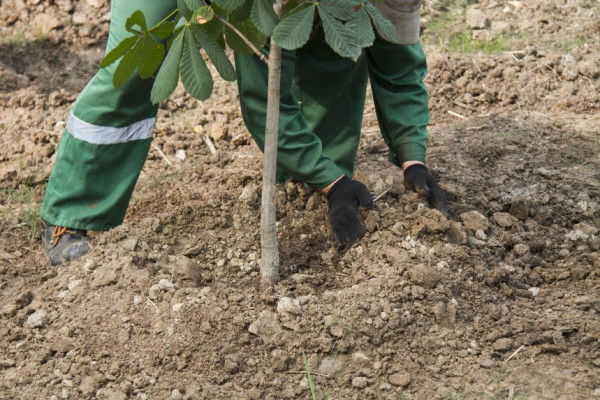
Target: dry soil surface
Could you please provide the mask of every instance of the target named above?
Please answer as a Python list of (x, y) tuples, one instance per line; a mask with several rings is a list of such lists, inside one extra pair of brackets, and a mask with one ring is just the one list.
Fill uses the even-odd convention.
[[(600, 2), (596, 0), (429, 1), (423, 15), (423, 42), (429, 55), (432, 120), (427, 164), (446, 192), (461, 222), (449, 222), (418, 195), (403, 188), (401, 170), (388, 163), (371, 100), (367, 105), (356, 177), (376, 195), (388, 190), (366, 216), (368, 235), (346, 252), (338, 250), (327, 222), (327, 202), (311, 189), (290, 181), (278, 190), (278, 226), (282, 281), (268, 291), (259, 289), (259, 205), (262, 157), (242, 124), (234, 85), (218, 82), (213, 97), (202, 104), (179, 90), (161, 106), (154, 142), (122, 227), (93, 234), (95, 249), (84, 259), (59, 268), (49, 267), (40, 245), (38, 212), (70, 104), (98, 67), (108, 30), (109, 8), (107, 0), (3, 0), (0, 13), (0, 399), (310, 399), (304, 353), (320, 400), (327, 393), (334, 399), (600, 399), (600, 67)], [(205, 135), (215, 144), (215, 154), (206, 146)]]

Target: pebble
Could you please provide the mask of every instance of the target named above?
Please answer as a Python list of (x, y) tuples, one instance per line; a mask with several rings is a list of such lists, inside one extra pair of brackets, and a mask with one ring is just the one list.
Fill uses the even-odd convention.
[(258, 195), (255, 190), (251, 185), (248, 185), (243, 188), (242, 192), (239, 197), (240, 201), (246, 204), (252, 204), (256, 202), (258, 198)]
[(535, 297), (539, 294), (540, 290), (540, 288), (536, 287), (532, 287), (527, 290), (532, 293), (533, 297)]
[(183, 305), (182, 303), (177, 303), (172, 306), (172, 310), (176, 312), (180, 311), (182, 309)]
[(159, 288), (163, 291), (168, 291), (174, 288), (174, 284), (170, 281), (166, 279), (161, 279), (158, 284)]
[(176, 400), (182, 400), (183, 398), (183, 396), (181, 392), (177, 389), (173, 389), (171, 393), (171, 399)]
[(367, 378), (365, 377), (355, 377), (352, 381), (352, 386), (360, 389), (365, 388), (367, 387), (368, 383)]
[(401, 387), (405, 387), (409, 385), (411, 381), (411, 377), (410, 374), (406, 373), (396, 373), (392, 375), (389, 378), (390, 383), (396, 386)]
[(318, 371), (320, 374), (334, 376), (341, 372), (344, 368), (344, 361), (342, 357), (336, 357), (324, 357), (321, 362), (319, 366)]
[(494, 213), (492, 217), (494, 221), (495, 222), (500, 226), (504, 228), (507, 228), (513, 226), (517, 221), (517, 219), (510, 214), (505, 212), (496, 212), (498, 213)]
[(513, 344), (513, 343), (512, 339), (508, 338), (502, 338), (497, 340), (493, 343), (492, 348), (497, 351), (507, 351), (511, 349)]
[(489, 220), (483, 215), (477, 211), (470, 211), (460, 215), (460, 219), (467, 228), (474, 232), (481, 230), (485, 232), (489, 229)]
[(483, 368), (492, 368), (494, 364), (493, 360), (486, 358), (481, 357), (478, 360), (479, 365)]
[(29, 316), (25, 324), (26, 327), (31, 328), (40, 328), (44, 326), (45, 326), (48, 321), (48, 314), (45, 310), (41, 309), (39, 309)]
[(288, 314), (299, 315), (303, 309), (300, 305), (300, 301), (297, 299), (293, 299), (289, 297), (282, 297), (277, 303), (277, 312), (281, 314)]
[(522, 256), (529, 252), (530, 250), (529, 246), (528, 246), (524, 244), (518, 244), (514, 246), (514, 251), (518, 256)]

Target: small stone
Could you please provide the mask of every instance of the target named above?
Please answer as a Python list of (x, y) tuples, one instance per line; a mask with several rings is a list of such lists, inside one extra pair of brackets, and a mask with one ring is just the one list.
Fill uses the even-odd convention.
[(487, 231), (489, 228), (489, 222), (487, 218), (479, 212), (475, 211), (470, 211), (460, 215), (460, 218), (464, 225), (473, 232), (475, 232), (478, 230)]
[(483, 230), (477, 230), (475, 233), (475, 238), (476, 238), (482, 241), (486, 241), (488, 237), (487, 236)]
[(507, 228), (513, 226), (517, 221), (517, 219), (510, 214), (505, 212), (498, 212), (493, 214), (492, 219), (500, 226), (504, 228)]
[(90, 376), (86, 376), (81, 382), (79, 389), (84, 395), (88, 395), (93, 394), (97, 390), (98, 384), (98, 383), (94, 377)]
[(170, 291), (168, 290), (174, 289), (174, 284), (170, 281), (166, 279), (161, 279), (158, 284), (159, 288), (163, 291)]
[(540, 290), (540, 288), (536, 287), (532, 287), (527, 290), (532, 293), (533, 297), (535, 297), (539, 294)]
[(368, 383), (367, 378), (365, 377), (355, 377), (352, 381), (352, 386), (360, 389), (365, 388), (367, 387)]
[(513, 342), (512, 339), (508, 338), (502, 338), (497, 340), (493, 343), (492, 348), (496, 351), (500, 351), (502, 352), (510, 350), (512, 347)]
[(25, 324), (26, 327), (31, 328), (40, 328), (46, 325), (48, 321), (48, 314), (45, 310), (41, 309), (39, 309), (29, 316)]
[(182, 400), (183, 398), (183, 396), (181, 392), (177, 389), (173, 389), (170, 396), (172, 400)]
[(186, 159), (187, 157), (185, 150), (181, 149), (180, 149), (176, 151), (175, 157), (176, 159), (182, 161)]
[(514, 246), (514, 251), (518, 256), (522, 256), (529, 252), (529, 246), (528, 246), (524, 244), (518, 244)]
[(68, 290), (71, 291), (75, 289), (75, 288), (81, 284), (82, 280), (80, 279), (72, 281), (68, 284)]
[(321, 362), (320, 367), (319, 365), (318, 371), (320, 374), (334, 376), (340, 373), (344, 368), (344, 362), (343, 357), (335, 356), (337, 357), (324, 357)]
[(148, 293), (148, 298), (151, 300), (156, 300), (159, 298), (161, 291), (161, 290), (158, 284), (157, 284), (150, 286)]
[(110, 400), (127, 400), (127, 395), (123, 392), (119, 390), (115, 389), (109, 389), (103, 389), (103, 399)]
[(567, 239), (574, 242), (577, 241), (586, 241), (589, 237), (589, 235), (580, 230), (573, 230), (566, 234), (565, 237)]
[(122, 247), (127, 251), (134, 251), (137, 245), (138, 239), (136, 238), (129, 238), (124, 241), (123, 240)]
[(277, 306), (277, 313), (288, 314), (299, 315), (301, 312), (301, 308), (299, 300), (287, 297), (283, 297), (278, 301)]
[(239, 196), (239, 200), (244, 203), (247, 204), (253, 204), (257, 201), (258, 197), (258, 195), (255, 190), (251, 185), (248, 185), (243, 188), (241, 195)]
[(94, 272), (94, 278), (90, 285), (92, 289), (100, 287), (109, 285), (117, 281), (119, 276), (118, 272), (121, 268), (121, 265), (117, 262), (112, 262), (107, 265), (97, 268)]
[(14, 367), (16, 364), (15, 360), (6, 358), (7, 359), (0, 359), (0, 367), (3, 368), (7, 368)]
[(488, 358), (480, 357), (478, 360), (479, 365), (483, 368), (492, 368), (494, 365), (494, 361)]
[(259, 336), (264, 340), (268, 339), (274, 335), (281, 332), (281, 327), (277, 319), (276, 314), (268, 310), (263, 310), (257, 320), (256, 320), (249, 326), (248, 331), (253, 334)]
[(180, 311), (182, 309), (183, 305), (182, 303), (177, 303), (173, 305), (172, 308), (173, 311), (176, 312)]
[(409, 385), (411, 381), (411, 377), (410, 374), (406, 373), (395, 373), (389, 377), (389, 380), (391, 384), (399, 387), (405, 387)]
[(587, 235), (592, 236), (597, 235), (599, 231), (598, 228), (595, 227), (591, 225), (584, 223), (578, 223), (573, 226), (574, 231), (580, 231)]

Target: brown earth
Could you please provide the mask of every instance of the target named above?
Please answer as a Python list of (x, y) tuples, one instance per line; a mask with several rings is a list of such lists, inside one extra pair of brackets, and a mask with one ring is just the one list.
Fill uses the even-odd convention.
[[(3, 0), (0, 11), (0, 399), (309, 399), (310, 391), (302, 353), (306, 354), (319, 400), (329, 391), (330, 399), (600, 399), (600, 127), (599, 66), (600, 2), (591, 0), (459, 1), (429, 1), (423, 16), (423, 41), (429, 56), (432, 118), (428, 165), (443, 186), (461, 223), (450, 223), (416, 194), (403, 189), (401, 171), (388, 163), (371, 102), (367, 105), (357, 175), (375, 195), (389, 189), (366, 216), (369, 234), (348, 252), (338, 251), (326, 220), (326, 202), (309, 188), (291, 182), (279, 189), (278, 208), (282, 281), (266, 293), (258, 289), (260, 168), (261, 156), (241, 122), (235, 86), (219, 81), (213, 98), (202, 104), (179, 90), (161, 107), (154, 143), (123, 225), (109, 232), (93, 233), (95, 248), (85, 259), (60, 268), (49, 268), (39, 243), (38, 211), (70, 104), (97, 68), (106, 38), (109, 7), (107, 0)], [(492, 45), (509, 37), (509, 48), (457, 51), (452, 41), (458, 32)], [(203, 135), (208, 133), (218, 152), (211, 154)]]

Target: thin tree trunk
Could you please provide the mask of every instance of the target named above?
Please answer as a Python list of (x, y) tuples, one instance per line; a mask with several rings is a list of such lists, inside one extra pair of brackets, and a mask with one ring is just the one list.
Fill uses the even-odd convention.
[[(279, 281), (279, 258), (277, 241), (276, 218), (276, 179), (277, 157), (278, 131), (280, 100), (281, 54), (281, 49), (271, 37), (268, 64), (268, 90), (263, 172), (262, 206), (261, 217), (261, 250), (262, 254), (261, 281), (263, 285), (273, 284)], [(283, 0), (278, 0), (274, 5), (277, 16), (281, 19), (283, 12)]]

